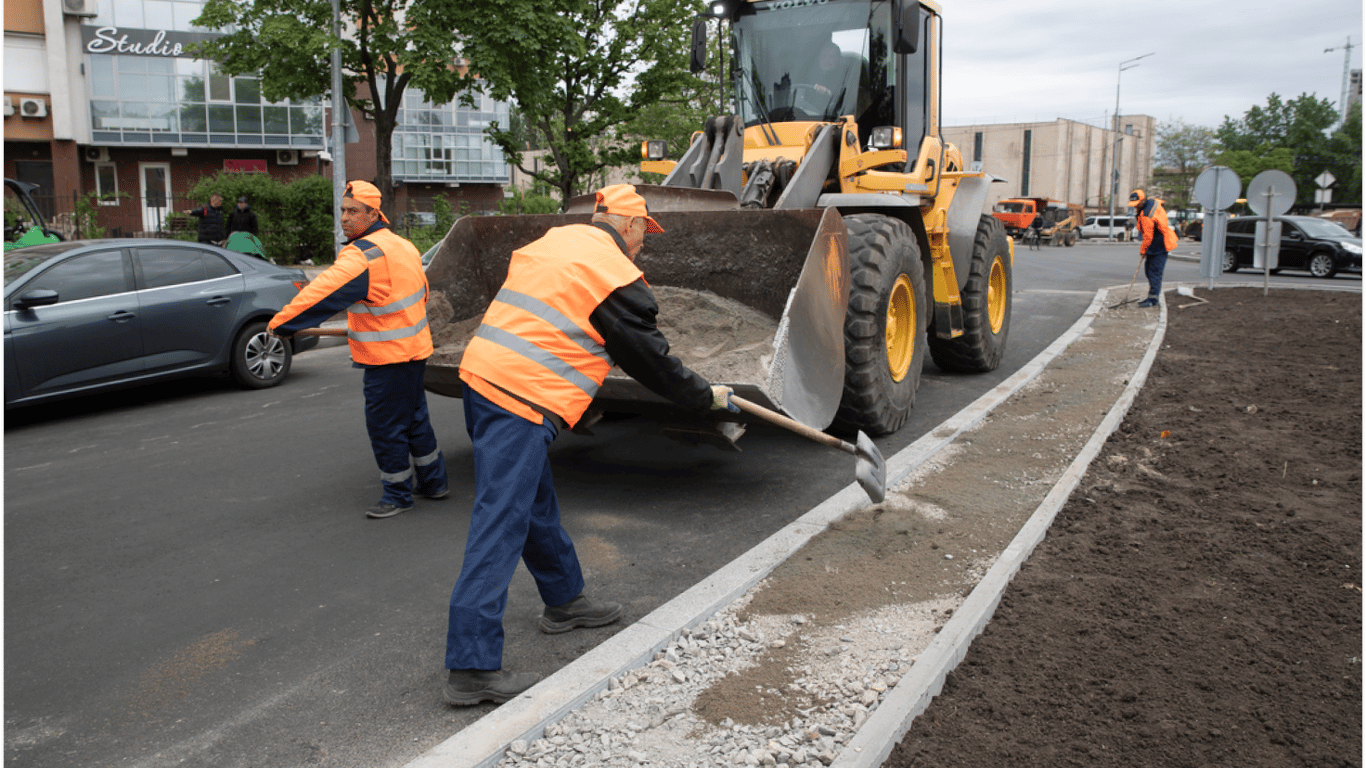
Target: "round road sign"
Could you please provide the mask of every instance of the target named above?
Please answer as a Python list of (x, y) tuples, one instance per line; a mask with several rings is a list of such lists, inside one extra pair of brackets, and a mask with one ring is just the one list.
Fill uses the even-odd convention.
[(1241, 187), (1241, 181), (1238, 175), (1228, 167), (1214, 166), (1203, 171), (1196, 180), (1194, 188), (1194, 195), (1199, 203), (1208, 210), (1217, 211), (1228, 209), (1238, 198)]
[(1247, 204), (1260, 216), (1278, 217), (1286, 213), (1294, 203), (1297, 189), (1292, 178), (1286, 173), (1280, 170), (1270, 169), (1260, 173), (1249, 183), (1246, 195)]

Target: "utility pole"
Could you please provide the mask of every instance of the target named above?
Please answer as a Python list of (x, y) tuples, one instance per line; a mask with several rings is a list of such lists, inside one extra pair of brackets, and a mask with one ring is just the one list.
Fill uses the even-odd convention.
[(1118, 150), (1120, 138), (1120, 114), (1119, 110), (1120, 96), (1120, 78), (1125, 70), (1139, 66), (1133, 62), (1155, 54), (1149, 53), (1121, 62), (1118, 68), (1116, 94), (1116, 107), (1114, 117), (1114, 125), (1115, 136), (1111, 159), (1112, 171), (1111, 175), (1110, 214), (1110, 226), (1107, 240), (1114, 241), (1114, 227), (1115, 201), (1119, 191), (1119, 165)]
[(1344, 125), (1347, 115), (1347, 103), (1348, 99), (1351, 52), (1354, 46), (1349, 35), (1345, 45), (1325, 49), (1324, 54), (1341, 49), (1345, 49), (1341, 96), (1339, 106), (1340, 116), (1337, 126)]

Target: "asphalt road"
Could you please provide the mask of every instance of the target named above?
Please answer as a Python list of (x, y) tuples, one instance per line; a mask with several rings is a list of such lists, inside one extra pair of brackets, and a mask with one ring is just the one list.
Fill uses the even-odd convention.
[[(452, 496), (389, 520), (366, 520), (361, 511), (378, 497), (377, 472), (364, 435), (360, 377), (341, 346), (301, 354), (283, 387), (247, 393), (217, 379), (177, 382), (9, 413), (5, 421), (5, 764), (9, 766), (400, 766), (488, 711), (487, 706), (455, 710), (442, 702), (445, 607), (460, 563), (472, 494), (470, 449), (457, 400), (431, 395), (433, 417), (452, 478)], [(626, 603), (626, 619), (617, 626), (546, 637), (535, 630), (540, 603), (524, 570), (515, 578), (506, 619), (506, 667), (548, 674), (737, 556), (853, 480), (853, 459), (773, 428), (751, 426), (738, 453), (682, 446), (660, 436), (650, 421), (624, 420), (601, 425), (594, 437), (563, 435), (551, 449), (562, 511), (586, 568), (590, 591)], [(904, 447), (1027, 362), (1076, 320), (1101, 286), (1127, 285), (1137, 262), (1134, 245), (1085, 244), (1017, 253), (1010, 349), (1000, 370), (981, 376), (946, 375), (927, 364), (912, 421), (897, 434), (877, 441), (886, 456)], [(1195, 262), (1172, 260), (1166, 282), (1201, 282)], [(1336, 278), (1359, 292), (1358, 276)], [(1272, 285), (1310, 280), (1278, 275)]]

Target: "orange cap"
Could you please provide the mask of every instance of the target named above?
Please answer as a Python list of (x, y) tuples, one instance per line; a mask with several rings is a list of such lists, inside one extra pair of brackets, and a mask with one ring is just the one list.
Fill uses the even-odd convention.
[(661, 233), (665, 231), (649, 214), (645, 199), (637, 193), (634, 186), (629, 184), (617, 184), (600, 189), (596, 194), (596, 213), (608, 213), (631, 217), (643, 218), (647, 221), (646, 232), (653, 233)]
[[(349, 181), (342, 197), (348, 197), (379, 211), (382, 201), (382, 196), (377, 186), (365, 181)], [(380, 210), (380, 218), (385, 224), (390, 223)]]
[(1143, 203), (1146, 199), (1146, 195), (1143, 189), (1136, 189), (1131, 192), (1128, 205), (1130, 207), (1135, 207)]

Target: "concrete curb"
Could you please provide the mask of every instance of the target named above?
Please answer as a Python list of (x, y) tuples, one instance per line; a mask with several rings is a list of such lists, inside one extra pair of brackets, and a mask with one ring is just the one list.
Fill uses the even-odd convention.
[[(407, 764), (404, 768), (489, 768), (499, 761), (512, 741), (538, 739), (546, 728), (605, 689), (612, 678), (645, 665), (685, 629), (697, 626), (740, 597), (835, 520), (869, 503), (858, 483), (852, 483), (706, 579), (564, 667), (516, 699), (506, 703)], [(1039, 509), (1054, 505), (1050, 511), (1036, 513), (930, 646), (841, 754), (836, 766), (873, 766), (881, 763), (913, 719), (939, 690), (944, 679), (989, 618), (1011, 576), (1033, 548), (1099, 448), (1122, 419), (1149, 368), (1167, 318), (1164, 303), (1156, 337), (1131, 384), (1090, 442), (1084, 450)], [(886, 462), (888, 487), (896, 484), (1029, 383), (1088, 329), (1104, 306), (1110, 291), (1103, 288), (1073, 326), (1020, 370)], [(1008, 560), (1016, 564), (998, 574)]]
[[(830, 768), (875, 768), (884, 762), (909, 729), (913, 721), (939, 692), (949, 672), (963, 659), (972, 640), (986, 627), (1010, 581), (1045, 535), (1055, 517), (1109, 437), (1118, 428), (1144, 382), (1164, 338), (1167, 319), (1167, 304), (1162, 302), (1156, 331), (1134, 375), (1087, 443), (1023, 527), (900, 682), (891, 691), (833, 763)], [(1109, 293), (1103, 289), (1082, 319), (1088, 326)]]

